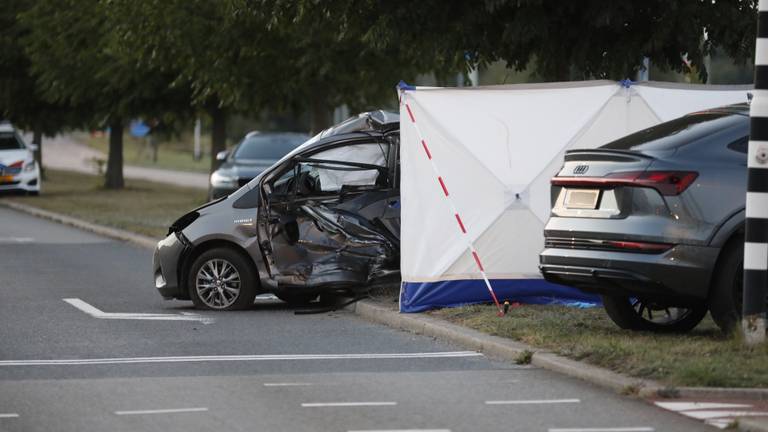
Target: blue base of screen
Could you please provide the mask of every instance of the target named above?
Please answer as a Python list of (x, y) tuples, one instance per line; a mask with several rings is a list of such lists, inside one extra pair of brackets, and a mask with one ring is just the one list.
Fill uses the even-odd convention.
[[(403, 282), (400, 295), (400, 312), (415, 313), (437, 308), (463, 306), (461, 305), (493, 302), (484, 281), (472, 279), (473, 280), (454, 280), (424, 283), (420, 282)], [(551, 283), (541, 279), (492, 279), (491, 285), (497, 297), (500, 302), (506, 301), (528, 304), (555, 304), (579, 307), (589, 307), (596, 306), (601, 304), (599, 296), (585, 293), (575, 288)]]

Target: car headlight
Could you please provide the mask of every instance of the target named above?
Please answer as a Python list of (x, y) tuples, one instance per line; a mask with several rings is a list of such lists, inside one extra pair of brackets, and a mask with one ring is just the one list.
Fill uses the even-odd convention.
[(36, 162), (37, 161), (33, 160), (24, 165), (24, 169), (23, 167), (24, 172), (30, 172), (35, 170), (36, 166)]
[(237, 178), (233, 176), (222, 173), (218, 171), (215, 171), (210, 178), (211, 185), (216, 188), (229, 188), (237, 186)]

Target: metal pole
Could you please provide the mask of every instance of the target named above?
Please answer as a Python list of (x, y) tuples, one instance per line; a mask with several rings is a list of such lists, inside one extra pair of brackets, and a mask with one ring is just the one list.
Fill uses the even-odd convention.
[(748, 152), (748, 181), (746, 203), (746, 218), (744, 260), (743, 316), (742, 326), (746, 344), (751, 345), (765, 342), (766, 334), (766, 295), (768, 291), (768, 0), (760, 0), (758, 8), (759, 13), (755, 54), (755, 67), (754, 94), (750, 107), (750, 136)]
[(196, 162), (201, 159), (202, 152), (201, 149), (201, 121), (199, 117), (195, 120), (194, 133), (194, 144), (193, 157)]

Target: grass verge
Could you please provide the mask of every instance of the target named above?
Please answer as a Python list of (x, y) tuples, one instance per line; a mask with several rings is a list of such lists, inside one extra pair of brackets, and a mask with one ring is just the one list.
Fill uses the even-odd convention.
[(768, 387), (768, 345), (746, 348), (737, 335), (729, 336), (722, 334), (709, 317), (690, 333), (681, 335), (666, 335), (622, 330), (615, 326), (600, 308), (580, 309), (558, 306), (543, 306), (527, 305), (511, 309), (506, 317), (500, 318), (495, 315), (495, 307), (487, 305), (475, 305), (430, 312), (434, 316), (489, 334), (513, 339), (572, 358), (636, 377), (654, 379), (671, 386), (748, 387)]
[(43, 209), (79, 218), (90, 222), (126, 230), (158, 238), (164, 237), (168, 227), (175, 219), (206, 201), (206, 191), (179, 187), (145, 181), (126, 179), (126, 188), (122, 190), (108, 190), (103, 187), (103, 178), (99, 176), (47, 169), (42, 194), (36, 197), (16, 196), (1, 197), (0, 199), (16, 201)]

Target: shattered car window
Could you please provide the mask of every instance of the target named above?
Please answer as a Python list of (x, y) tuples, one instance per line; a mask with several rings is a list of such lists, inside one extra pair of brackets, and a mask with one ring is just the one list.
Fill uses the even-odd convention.
[[(340, 164), (324, 163), (326, 164), (310, 164), (310, 176), (316, 179), (318, 192), (333, 192), (340, 191), (343, 186), (375, 186), (380, 175), (380, 170), (356, 168)], [(369, 164), (383, 167), (387, 166), (386, 156), (388, 151), (388, 146), (384, 144), (372, 143), (370, 144), (361, 144), (338, 147), (314, 154), (310, 158), (319, 160)]]
[[(383, 186), (386, 182), (387, 155), (389, 150), (388, 144), (378, 143), (365, 143), (338, 147), (312, 154), (307, 160), (300, 163), (291, 170), (284, 173), (274, 180), (271, 190), (279, 194), (286, 194), (294, 190), (298, 195), (306, 195), (324, 194), (340, 192), (345, 188), (353, 188)], [(350, 164), (361, 164), (365, 166), (355, 166)], [(378, 166), (384, 169), (373, 169)]]

